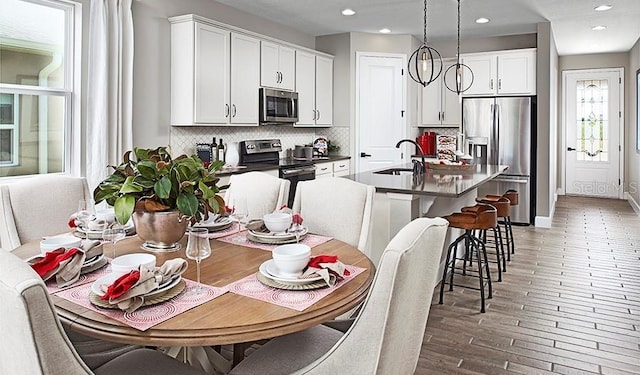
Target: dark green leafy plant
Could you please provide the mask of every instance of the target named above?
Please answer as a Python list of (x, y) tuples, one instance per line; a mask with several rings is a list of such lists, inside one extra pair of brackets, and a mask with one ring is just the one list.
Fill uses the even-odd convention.
[[(216, 194), (221, 190), (217, 185), (220, 179), (213, 174), (222, 168), (224, 162), (215, 162), (206, 167), (196, 155), (189, 157), (182, 155), (173, 160), (165, 146), (154, 149), (135, 148), (125, 153), (121, 164), (117, 166), (109, 166), (114, 170), (112, 174), (99, 184), (93, 194), (96, 203), (105, 201), (114, 208), (117, 221), (122, 224), (127, 222), (135, 210), (154, 212), (177, 210), (189, 218), (194, 223), (207, 218), (210, 212), (224, 213), (225, 207), (223, 198)], [(133, 152), (135, 160), (131, 158)]]

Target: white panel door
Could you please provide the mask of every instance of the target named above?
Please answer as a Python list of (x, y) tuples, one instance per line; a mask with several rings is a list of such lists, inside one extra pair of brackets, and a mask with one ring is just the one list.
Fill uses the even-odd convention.
[(260, 54), (260, 40), (240, 34), (232, 33), (231, 36), (231, 123), (239, 125), (258, 125), (258, 92), (260, 80), (260, 72), (259, 68)]
[(406, 135), (406, 125), (404, 115), (406, 78), (401, 74), (406, 64), (404, 57), (381, 56), (358, 54), (357, 69), (357, 122), (358, 144), (356, 148), (359, 152), (357, 172), (361, 172), (383, 168), (401, 164), (403, 160), (400, 152), (406, 148), (397, 149), (394, 145)]
[(495, 95), (497, 86), (495, 80), (497, 72), (496, 55), (492, 54), (482, 54), (478, 55), (464, 56), (461, 61), (473, 71), (473, 82), (471, 75), (467, 73), (465, 68), (465, 73), (463, 77), (464, 87), (468, 87), (471, 83), (471, 87), (463, 93), (465, 96), (474, 95)]
[(524, 52), (503, 54), (498, 56), (498, 94), (535, 94), (536, 81), (536, 53), (532, 51), (526, 51)]
[(279, 46), (279, 61), (280, 83), (279, 87), (284, 90), (294, 90), (295, 84), (295, 49), (283, 46)]
[(260, 81), (262, 86), (277, 88), (279, 87), (279, 67), (278, 69), (279, 61), (279, 46), (274, 43), (263, 41), (261, 41), (260, 56)]
[(315, 55), (313, 54), (301, 51), (296, 51), (295, 88), (299, 95), (298, 104), (298, 121), (295, 125), (315, 125)]
[(439, 78), (438, 80), (422, 88), (422, 124), (425, 125), (440, 126), (442, 114), (442, 80)]
[(315, 121), (316, 125), (321, 126), (331, 126), (333, 122), (333, 59), (320, 56), (316, 56), (315, 79), (316, 92), (315, 101), (316, 116)]
[(565, 119), (566, 133), (566, 194), (614, 198), (623, 198), (621, 179), (621, 133), (621, 119), (620, 115), (622, 95), (621, 72), (617, 70), (590, 71), (565, 73), (566, 115)]
[(194, 115), (195, 123), (208, 124), (216, 123), (221, 124), (227, 124), (230, 109), (229, 92), (229, 52), (230, 32), (203, 24), (195, 23), (195, 102)]

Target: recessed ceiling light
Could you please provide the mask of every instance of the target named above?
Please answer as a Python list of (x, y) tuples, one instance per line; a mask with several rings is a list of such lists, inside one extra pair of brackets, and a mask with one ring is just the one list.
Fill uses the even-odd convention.
[(347, 9), (342, 10), (342, 15), (346, 16), (350, 16), (355, 15), (356, 12), (353, 10), (349, 8), (345, 8)]
[(596, 11), (606, 11), (611, 9), (613, 7), (610, 5), (603, 5), (605, 4), (598, 6), (593, 9)]
[(380, 33), (387, 34), (391, 32), (391, 30), (387, 28), (383, 28), (379, 30)]
[(601, 31), (607, 29), (607, 26), (601, 25), (596, 25), (598, 26), (594, 26), (593, 25), (592, 30), (597, 31)]
[(479, 24), (484, 24), (489, 22), (490, 20), (488, 18), (482, 17), (475, 20), (475, 22)]

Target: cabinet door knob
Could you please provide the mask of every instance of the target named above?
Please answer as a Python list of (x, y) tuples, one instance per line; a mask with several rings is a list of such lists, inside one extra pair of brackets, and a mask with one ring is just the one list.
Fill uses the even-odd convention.
[(501, 89), (501, 79), (498, 79), (498, 89)]
[(446, 120), (445, 119), (445, 112), (444, 111), (440, 113), (442, 113), (442, 121)]
[(313, 118), (311, 119), (316, 120), (316, 111), (314, 108), (313, 113)]
[(316, 110), (317, 114), (317, 119), (315, 120), (319, 120), (320, 118), (320, 111), (318, 110)]
[(233, 111), (232, 117), (236, 117), (237, 112), (236, 105), (234, 104), (232, 105)]
[(228, 104), (225, 104), (225, 118), (229, 116), (230, 112), (230, 109)]
[(490, 89), (493, 89), (494, 88), (493, 79), (490, 79)]

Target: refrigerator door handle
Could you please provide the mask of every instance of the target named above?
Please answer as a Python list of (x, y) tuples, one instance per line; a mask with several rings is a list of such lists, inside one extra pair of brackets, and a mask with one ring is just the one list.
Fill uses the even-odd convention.
[(500, 108), (499, 104), (495, 104), (493, 110), (493, 136), (491, 141), (492, 143), (492, 152), (493, 152), (491, 160), (492, 164), (497, 165), (499, 164), (499, 138), (500, 112)]

